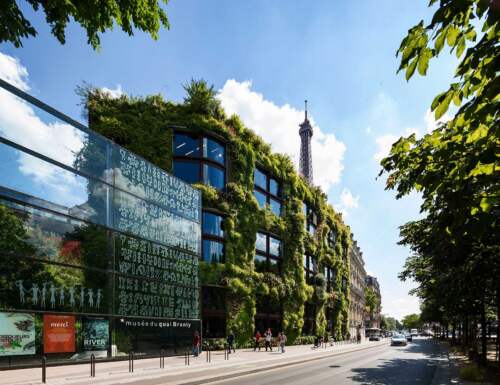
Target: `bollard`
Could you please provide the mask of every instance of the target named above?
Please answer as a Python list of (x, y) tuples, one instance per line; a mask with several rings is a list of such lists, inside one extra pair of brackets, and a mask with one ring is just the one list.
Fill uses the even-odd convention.
[(90, 359), (90, 375), (91, 377), (95, 377), (95, 355), (93, 354), (91, 354)]
[(189, 366), (190, 364), (190, 352), (188, 352), (190, 351), (186, 352), (185, 357), (185, 366)]
[(42, 383), (46, 383), (46, 360), (47, 360), (45, 356), (43, 356), (42, 359)]
[(160, 368), (164, 368), (165, 351), (162, 348), (160, 351)]
[(209, 362), (209, 353), (210, 355), (209, 351), (209, 347), (207, 345), (206, 350), (206, 362)]
[(129, 353), (129, 372), (134, 372), (134, 353), (135, 352), (131, 351)]

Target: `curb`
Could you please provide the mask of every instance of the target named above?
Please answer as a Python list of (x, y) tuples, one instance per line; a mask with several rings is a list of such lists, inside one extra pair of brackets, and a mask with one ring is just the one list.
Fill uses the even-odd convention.
[[(344, 354), (371, 349), (384, 346), (388, 344), (379, 344), (372, 346), (363, 347), (358, 349), (354, 349), (346, 351), (336, 352), (323, 356), (318, 357), (314, 357), (306, 359), (292, 361), (284, 363), (267, 366), (268, 367), (259, 368), (259, 372), (263, 372), (281, 368), (324, 359)], [(198, 380), (191, 381), (179, 383), (179, 385), (200, 385), (208, 383), (226, 380), (255, 373), (255, 369), (249, 370), (238, 371), (214, 377), (206, 378)]]

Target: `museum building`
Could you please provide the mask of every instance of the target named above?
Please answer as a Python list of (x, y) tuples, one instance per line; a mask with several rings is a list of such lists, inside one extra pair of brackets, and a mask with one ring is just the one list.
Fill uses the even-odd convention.
[(0, 84), (0, 366), (40, 363), (40, 356), (47, 356), (49, 361), (88, 359), (91, 353), (99, 357), (126, 356), (131, 350), (139, 355), (158, 354), (161, 349), (173, 354), (190, 346), (195, 331), (201, 331), (199, 263), (201, 254), (201, 192), (144, 159), (67, 117), (1, 79)]
[[(289, 157), (271, 152), (270, 146), (242, 124), (237, 116), (227, 117), (216, 100), (208, 101), (206, 105), (196, 104), (192, 95), (179, 104), (166, 101), (159, 95), (140, 98), (123, 96), (115, 98), (97, 89), (89, 89), (86, 101), (89, 127), (192, 185), (202, 192), (202, 255), (200, 267), (202, 329), (204, 338), (224, 338), (232, 330), (240, 344), (250, 340), (253, 333), (271, 328), (274, 334), (284, 330), (292, 341), (299, 336), (325, 334), (341, 339), (349, 338), (349, 266), (350, 230), (328, 202), (326, 195), (312, 183), (311, 143), (312, 130), (307, 115), (300, 127), (302, 142), (300, 176)], [(290, 135), (299, 135), (299, 129), (290, 126)]]

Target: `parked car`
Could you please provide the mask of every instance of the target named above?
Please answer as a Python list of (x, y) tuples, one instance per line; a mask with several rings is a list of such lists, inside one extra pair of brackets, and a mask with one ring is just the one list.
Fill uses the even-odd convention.
[(391, 339), (391, 346), (406, 346), (407, 344), (407, 340), (405, 336), (401, 334), (395, 334)]

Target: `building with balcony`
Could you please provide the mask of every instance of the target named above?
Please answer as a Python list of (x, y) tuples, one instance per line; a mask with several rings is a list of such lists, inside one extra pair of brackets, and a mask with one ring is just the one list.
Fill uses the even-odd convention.
[(351, 247), (349, 251), (350, 263), (350, 284), (349, 307), (349, 329), (351, 338), (355, 338), (359, 335), (363, 338), (365, 335), (364, 327), (365, 301), (366, 273), (364, 265), (363, 255), (356, 240), (353, 239), (351, 234)]
[(366, 311), (365, 315), (365, 328), (380, 328), (381, 320), (381, 295), (379, 283), (377, 278), (373, 276), (368, 275), (365, 280), (367, 288), (372, 291), (375, 295), (376, 301), (376, 305), (373, 312)]

